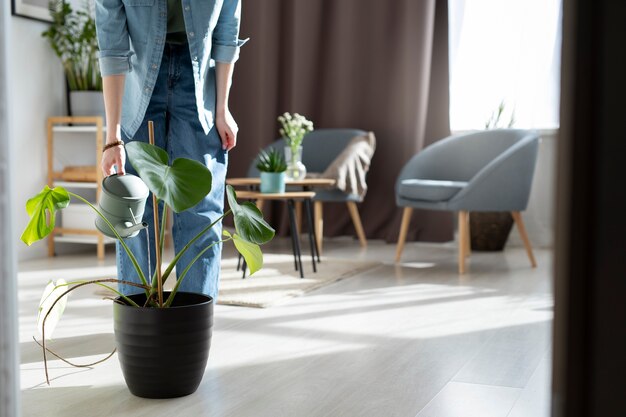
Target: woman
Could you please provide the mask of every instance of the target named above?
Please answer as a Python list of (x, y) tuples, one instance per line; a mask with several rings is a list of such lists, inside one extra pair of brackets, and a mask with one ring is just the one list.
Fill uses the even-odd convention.
[[(135, 140), (148, 142), (148, 121), (154, 121), (156, 145), (166, 150), (171, 160), (180, 157), (192, 158), (206, 164), (213, 176), (212, 190), (206, 198), (195, 207), (173, 216), (173, 240), (177, 253), (196, 234), (223, 213), (223, 199), (228, 151), (236, 146), (237, 126), (228, 108), (228, 98), (234, 65), (244, 41), (239, 40), (240, 0), (96, 0), (96, 21), (106, 113), (107, 134), (101, 165), (104, 175), (135, 173), (131, 165), (126, 163), (123, 143)], [(217, 296), (220, 271), (221, 245), (215, 245), (188, 272), (180, 290)], [(180, 271), (210, 242), (221, 238), (221, 227), (213, 227), (185, 253), (178, 265)], [(118, 278), (140, 282), (127, 256), (117, 243)], [(147, 243), (144, 234), (126, 241), (148, 275)], [(148, 198), (144, 219), (152, 227), (152, 199)], [(152, 268), (154, 272), (154, 232), (149, 231)], [(136, 288), (122, 285), (120, 289), (125, 295), (137, 292)]]

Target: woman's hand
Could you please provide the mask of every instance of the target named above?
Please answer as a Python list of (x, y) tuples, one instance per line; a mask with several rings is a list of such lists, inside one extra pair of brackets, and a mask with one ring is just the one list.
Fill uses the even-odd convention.
[[(108, 149), (103, 152), (101, 163), (102, 172), (105, 177), (112, 175), (116, 173), (120, 175), (125, 175), (125, 162), (126, 156), (124, 147), (121, 145), (119, 145)], [(117, 166), (117, 170), (115, 169)]]
[(222, 149), (229, 151), (235, 147), (237, 143), (237, 139), (238, 127), (236, 123), (229, 110), (228, 109), (217, 113), (216, 118), (215, 124), (219, 134), (222, 144)]

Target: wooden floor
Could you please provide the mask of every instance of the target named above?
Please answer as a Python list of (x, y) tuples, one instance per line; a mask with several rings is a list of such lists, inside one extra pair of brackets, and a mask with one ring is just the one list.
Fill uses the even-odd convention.
[[(324, 257), (379, 259), (382, 265), (273, 308), (263, 309), (217, 306), (212, 349), (204, 380), (195, 395), (173, 400), (148, 400), (137, 398), (127, 392), (116, 357), (93, 368), (76, 369), (57, 361), (50, 361), (52, 384), (46, 387), (40, 350), (31, 339), (35, 333), (36, 307), (47, 279), (92, 277), (115, 274), (113, 254), (108, 252), (106, 261), (98, 263), (94, 253), (31, 261), (20, 265), (20, 323), (22, 400), (24, 416), (237, 416), (289, 416), (524, 417), (548, 417), (552, 311), (551, 251), (536, 250), (539, 267), (531, 270), (523, 248), (511, 248), (502, 253), (473, 253), (468, 266), (470, 272), (461, 277), (457, 274), (455, 245), (406, 244), (402, 265), (393, 265), (395, 246), (373, 241), (363, 250), (355, 240), (342, 239), (325, 241)], [(113, 349), (111, 305), (89, 289), (72, 296), (52, 347), (79, 362), (95, 361)], [(272, 244), (273, 252), (288, 251), (286, 239)]]

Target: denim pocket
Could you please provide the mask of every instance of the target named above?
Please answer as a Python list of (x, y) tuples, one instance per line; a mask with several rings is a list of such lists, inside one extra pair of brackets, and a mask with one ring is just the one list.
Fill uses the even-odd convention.
[(129, 6), (152, 6), (155, 4), (155, 0), (123, 0), (124, 5)]

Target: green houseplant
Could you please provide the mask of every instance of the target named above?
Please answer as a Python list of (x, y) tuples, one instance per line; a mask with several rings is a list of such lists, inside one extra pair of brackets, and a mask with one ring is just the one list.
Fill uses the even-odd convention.
[(267, 151), (262, 150), (259, 154), (256, 166), (260, 173), (260, 181), (261, 179), (260, 189), (262, 193), (285, 193), (285, 173), (287, 166), (283, 154), (276, 149), (273, 148)]
[[(470, 240), (472, 250), (481, 251), (500, 251), (504, 249), (514, 222), (510, 212), (470, 212)], [(514, 109), (509, 112), (506, 103), (503, 99), (485, 123), (485, 129), (512, 128), (515, 123), (515, 113)]]
[[(190, 265), (213, 245), (231, 241), (244, 258), (252, 273), (262, 268), (263, 258), (259, 245), (272, 239), (274, 231), (264, 220), (261, 213), (254, 204), (247, 202), (238, 204), (233, 187), (227, 187), (228, 210), (191, 240), (175, 257), (166, 269), (162, 270), (159, 261), (152, 277), (145, 276), (134, 255), (102, 212), (82, 197), (59, 187), (52, 189), (46, 186), (42, 191), (27, 202), (26, 209), (31, 218), (22, 235), (22, 240), (28, 245), (49, 235), (54, 228), (55, 212), (68, 206), (72, 197), (89, 205), (100, 219), (107, 223), (132, 261), (142, 283), (138, 284), (125, 281), (124, 277), (92, 280), (62, 281), (47, 286), (41, 301), (39, 319), (47, 381), (49, 383), (45, 342), (50, 336), (54, 325), (61, 315), (70, 292), (85, 285), (99, 285), (117, 296), (114, 300), (114, 326), (118, 354), (127, 385), (134, 395), (151, 398), (171, 398), (190, 394), (197, 389), (205, 369), (211, 337), (213, 303), (210, 297), (199, 294), (185, 293), (177, 291), (190, 266), (178, 273), (177, 281), (171, 291), (164, 291), (163, 287), (181, 257), (200, 236), (208, 231), (221, 219), (233, 214), (236, 233), (223, 232), (223, 238), (210, 244), (199, 253)], [(207, 167), (194, 160), (179, 158), (170, 163), (166, 152), (156, 146), (139, 142), (132, 142), (125, 145), (129, 160), (153, 194), (154, 207), (164, 202), (159, 228), (155, 228), (155, 244), (157, 253), (161, 255), (165, 220), (170, 209), (179, 212), (195, 206), (211, 190), (211, 173)], [(112, 283), (126, 283), (143, 290), (139, 295), (124, 296), (113, 287)]]
[(306, 134), (313, 131), (313, 123), (300, 114), (296, 113), (292, 115), (286, 112), (277, 118), (282, 127), (278, 131), (285, 141), (285, 154), (287, 163), (286, 178), (292, 180), (304, 179), (306, 175), (306, 168), (302, 161), (302, 142)]
[(68, 2), (60, 1), (51, 1), (49, 5), (52, 21), (50, 27), (41, 34), (47, 39), (52, 49), (61, 61), (69, 90), (70, 113), (74, 116), (104, 116), (104, 104), (102, 94), (102, 83), (98, 61), (98, 47), (95, 22), (91, 7), (86, 3), (85, 9), (75, 11)]

